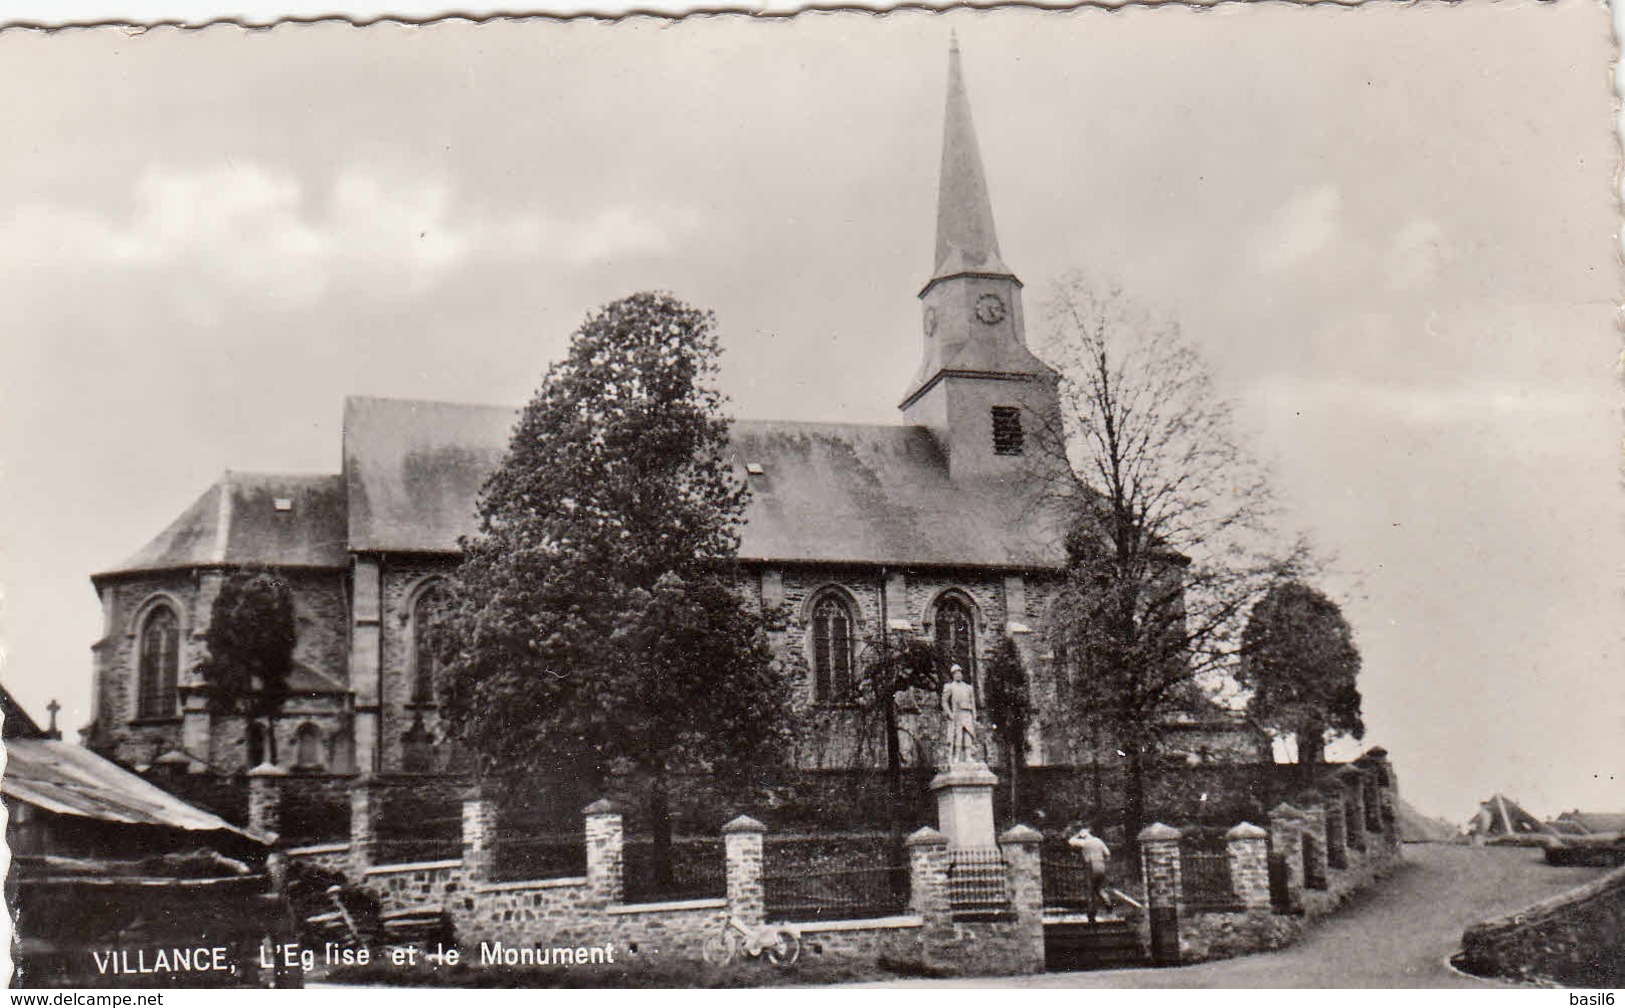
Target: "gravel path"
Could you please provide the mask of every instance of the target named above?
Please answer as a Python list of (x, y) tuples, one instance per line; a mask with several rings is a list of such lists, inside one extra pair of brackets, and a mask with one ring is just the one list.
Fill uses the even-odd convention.
[(1183, 967), (1056, 974), (973, 981), (913, 981), (886, 986), (986, 986), (1112, 988), (1346, 987), (1478, 987), (1499, 985), (1459, 974), (1447, 966), (1446, 959), (1458, 949), (1463, 928), (1474, 922), (1515, 909), (1586, 883), (1606, 871), (1598, 868), (1559, 868), (1546, 865), (1538, 849), (1498, 847), (1490, 848), (1430, 844), (1405, 846), (1406, 863), (1389, 878), (1362, 893), (1308, 930), (1295, 944), (1281, 951)]

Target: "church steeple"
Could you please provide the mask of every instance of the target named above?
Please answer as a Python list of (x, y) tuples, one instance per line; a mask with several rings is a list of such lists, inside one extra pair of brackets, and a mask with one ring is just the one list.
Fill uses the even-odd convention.
[(947, 95), (938, 204), (935, 265), (931, 281), (968, 273), (1012, 275), (1000, 257), (992, 207), (964, 79), (957, 37), (951, 35)]
[[(1020, 281), (1004, 263), (1000, 253), (988, 185), (973, 122), (957, 38), (950, 43), (935, 252), (932, 275), (919, 294), (923, 307), (923, 355), (920, 369), (901, 405), (906, 422), (931, 428), (946, 450), (952, 478), (1013, 478), (1040, 447), (1035, 439), (1060, 430), (1055, 373), (1026, 346)], [(1058, 456), (1050, 444), (1043, 453)]]

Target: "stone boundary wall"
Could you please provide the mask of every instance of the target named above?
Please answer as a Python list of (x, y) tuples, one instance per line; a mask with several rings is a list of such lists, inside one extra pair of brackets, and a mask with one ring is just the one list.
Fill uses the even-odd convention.
[[(620, 810), (601, 799), (581, 813), (586, 875), (498, 882), (495, 874), (500, 804), (495, 793), (472, 787), (461, 796), (461, 858), (379, 865), (378, 828), (385, 784), (364, 776), (351, 786), (350, 843), (295, 847), (288, 855), (344, 873), (377, 896), (384, 912), (437, 910), (447, 915), (470, 962), (479, 963), (483, 950), (615, 945), (624, 950), (698, 962), (705, 937), (720, 933), (730, 915), (749, 927), (765, 924), (764, 853), (766, 826), (747, 816), (737, 816), (722, 829), (725, 890), (713, 898), (661, 903), (628, 903), (625, 882), (626, 842)], [(1267, 827), (1241, 822), (1225, 835), (1233, 910), (1201, 913), (1184, 905), (1179, 831), (1156, 823), (1138, 837), (1148, 905), (1130, 917), (1154, 963), (1179, 963), (1226, 957), (1286, 945), (1310, 922), (1390, 872), (1403, 858), (1397, 819), (1398, 785), (1384, 750), (1376, 749), (1330, 773), (1317, 791), (1299, 793), (1297, 806), (1282, 802), (1268, 814)], [(836, 956), (861, 967), (887, 957), (962, 976), (1040, 972), (1045, 961), (1041, 834), (1019, 825), (998, 838), (1005, 866), (1009, 912), (966, 918), (949, 907), (947, 838), (927, 827), (908, 838), (909, 913), (886, 919), (792, 924), (813, 956)], [(282, 774), (264, 766), (250, 773), (252, 825), (275, 832)]]
[(1144, 945), (1158, 964), (1185, 963), (1224, 958), (1281, 947), (1294, 941), (1309, 923), (1332, 912), (1347, 899), (1393, 871), (1404, 859), (1396, 815), (1397, 781), (1385, 751), (1377, 747), (1350, 764), (1336, 768), (1318, 791), (1300, 794), (1298, 807), (1283, 802), (1269, 813), (1267, 829), (1243, 821), (1225, 834), (1234, 910), (1200, 911), (1185, 907), (1181, 872), (1180, 831), (1159, 823), (1145, 829), (1139, 837), (1148, 904), (1145, 916), (1136, 920)]
[(1625, 868), (1619, 868), (1588, 884), (1509, 914), (1472, 925), (1463, 932), (1461, 966), (1475, 975), (1513, 979), (1553, 981), (1567, 986), (1611, 988), (1625, 986), (1625, 904)]
[(380, 910), (385, 913), (429, 906), (443, 907), (459, 892), (465, 881), (462, 860), (439, 861), (377, 866), (367, 869), (362, 877), (362, 883), (379, 898)]
[(351, 862), (350, 847), (349, 843), (334, 843), (303, 846), (290, 848), (285, 851), (287, 856), (309, 865), (331, 871), (343, 872), (349, 868)]
[[(493, 880), (499, 813), (497, 799), (475, 787), (462, 796), (461, 858), (401, 864), (376, 864), (378, 788), (364, 777), (352, 788), (351, 842), (292, 848), (287, 856), (344, 873), (378, 898), (382, 912), (436, 910), (445, 914), (470, 965), (506, 965), (530, 949), (614, 946), (615, 954), (699, 963), (704, 939), (721, 933), (730, 915), (748, 928), (768, 924), (763, 864), (765, 826), (741, 815), (722, 828), (726, 890), (714, 898), (634, 904), (624, 900), (624, 833), (620, 812), (605, 800), (584, 809), (585, 876), (511, 881)], [(926, 827), (909, 837), (910, 912), (886, 918), (785, 924), (802, 938), (804, 957), (873, 966), (881, 960), (908, 961), (958, 976), (1040, 972), (1045, 958), (1038, 832), (1017, 826), (1000, 837), (1010, 901), (1008, 912), (967, 919), (955, 913), (949, 899), (947, 838)], [(273, 828), (278, 817), (276, 775), (269, 772), (260, 776), (254, 807), (258, 822)]]

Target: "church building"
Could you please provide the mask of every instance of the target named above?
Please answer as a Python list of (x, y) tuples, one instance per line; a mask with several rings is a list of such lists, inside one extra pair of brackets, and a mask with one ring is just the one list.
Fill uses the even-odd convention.
[[(1067, 484), (1056, 373), (1028, 349), (1021, 282), (1002, 259), (956, 44), (950, 52), (934, 263), (919, 296), (922, 306), (922, 364), (901, 392), (898, 423), (879, 425), (738, 420), (732, 425), (730, 453), (735, 472), (751, 489), (740, 551), (744, 594), (770, 613), (783, 613), (771, 633), (779, 659), (794, 671), (810, 707), (840, 717), (869, 643), (884, 632), (913, 634), (951, 655), (980, 689), (987, 655), (1003, 634), (1018, 642), (1040, 707), (1053, 696), (1039, 627), (1064, 563), (1065, 522), (1051, 491)], [(256, 726), (211, 715), (197, 669), (213, 603), (228, 573), (246, 565), (272, 566), (295, 588), (298, 634), (291, 696), (278, 722), (277, 759), (289, 769), (333, 773), (446, 770), (451, 752), (437, 738), (433, 656), (423, 640), (437, 586), (458, 561), (458, 538), (476, 531), (475, 503), (483, 482), (505, 456), (515, 408), (354, 397), (346, 403), (341, 472), (329, 474), (227, 473), (159, 535), (126, 561), (91, 578), (104, 608), (104, 637), (95, 645), (96, 685), (89, 745), (129, 765), (184, 764), (193, 772), (230, 771), (260, 761), (267, 751)], [(1268, 754), (1263, 738), (1210, 718), (1187, 727), (1236, 759)], [(1070, 762), (1040, 722), (1029, 737), (1030, 764)], [(803, 751), (804, 766), (850, 765), (847, 751)], [(924, 727), (905, 758), (929, 759)]]

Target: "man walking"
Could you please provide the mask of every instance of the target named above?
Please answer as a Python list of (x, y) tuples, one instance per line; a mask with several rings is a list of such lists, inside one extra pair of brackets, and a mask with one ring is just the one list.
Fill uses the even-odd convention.
[(1110, 904), (1105, 892), (1106, 880), (1106, 866), (1111, 854), (1109, 847), (1091, 832), (1091, 828), (1086, 824), (1079, 828), (1069, 841), (1069, 845), (1077, 849), (1083, 857), (1089, 872), (1089, 888), (1087, 910), (1089, 922), (1096, 922), (1098, 909), (1103, 905), (1109, 909)]

